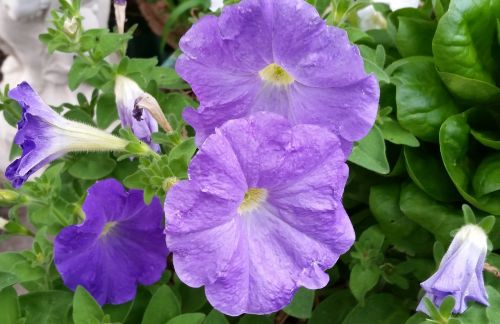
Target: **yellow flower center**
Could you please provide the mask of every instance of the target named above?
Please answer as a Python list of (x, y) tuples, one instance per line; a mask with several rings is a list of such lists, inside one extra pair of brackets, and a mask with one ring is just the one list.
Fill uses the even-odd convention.
[(238, 213), (241, 214), (248, 212), (254, 209), (260, 205), (260, 204), (266, 200), (267, 196), (267, 191), (266, 189), (258, 188), (249, 188), (247, 192), (246, 192), (243, 200), (241, 204), (238, 209)]
[(282, 67), (274, 63), (267, 66), (259, 72), (259, 74), (262, 80), (272, 83), (272, 84), (286, 86), (294, 82), (293, 77)]
[(110, 221), (112, 222), (107, 222), (104, 227), (100, 235), (100, 237), (106, 236), (114, 227), (117, 223), (116, 221)]

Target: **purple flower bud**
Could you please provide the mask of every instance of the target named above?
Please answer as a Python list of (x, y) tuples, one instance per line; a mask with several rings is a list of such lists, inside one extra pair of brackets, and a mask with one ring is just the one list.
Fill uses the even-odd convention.
[[(425, 297), (429, 298), (438, 308), (446, 296), (453, 296), (456, 302), (452, 313), (463, 313), (467, 308), (467, 302), (474, 301), (489, 306), (487, 293), (485, 289), (483, 277), (483, 270), (487, 249), (487, 235), (481, 227), (469, 224), (462, 227), (455, 236), (448, 250), (444, 256), (436, 273), (421, 284), (426, 293)], [(422, 299), (416, 310), (429, 314)]]

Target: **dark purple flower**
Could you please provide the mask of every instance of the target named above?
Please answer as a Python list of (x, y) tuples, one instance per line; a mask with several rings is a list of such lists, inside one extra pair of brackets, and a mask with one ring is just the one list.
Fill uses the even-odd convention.
[[(483, 270), (487, 249), (487, 236), (482, 228), (476, 225), (469, 224), (462, 227), (455, 236), (448, 250), (441, 261), (439, 268), (435, 274), (421, 284), (426, 293), (425, 297), (429, 298), (438, 308), (446, 296), (453, 296), (456, 302), (452, 313), (463, 313), (467, 308), (468, 301), (475, 301), (485, 305), (489, 305), (487, 293), (485, 289), (483, 277)], [(418, 305), (417, 310), (429, 314), (423, 300)]]
[(9, 91), (9, 97), (17, 101), (22, 108), (22, 118), (18, 124), (18, 131), (14, 140), (16, 144), (21, 146), (23, 152), (21, 157), (17, 159), (8, 166), (5, 173), (7, 179), (11, 181), (14, 187), (20, 187), (32, 174), (45, 165), (71, 151), (104, 151), (123, 150), (129, 142), (93, 127), (80, 123), (68, 120), (60, 116), (47, 105), (41, 99), (28, 83), (24, 82)]
[(55, 264), (66, 286), (73, 290), (80, 284), (101, 304), (118, 304), (126, 302), (135, 298), (137, 284), (150, 285), (159, 280), (166, 266), (167, 251), (163, 229), (163, 212), (160, 200), (155, 197), (149, 206), (144, 204), (142, 190), (131, 190), (127, 192), (119, 182), (113, 179), (107, 179), (95, 183), (88, 191), (88, 195), (83, 205), (83, 210), (86, 216), (82, 224), (66, 227), (58, 234), (54, 242)]
[(238, 4), (225, 7), (220, 17), (209, 15), (202, 18), (180, 40), (180, 47), (183, 53), (177, 60), (176, 71), (191, 85), (201, 104), (199, 110), (187, 109), (183, 117), (195, 128), (198, 145), (227, 120), (243, 117), (257, 111), (270, 111), (284, 116), (293, 124), (315, 124), (327, 127), (343, 140), (346, 151), (350, 151), (351, 142), (361, 139), (369, 132), (377, 115), (379, 88), (376, 78), (365, 73), (363, 61), (356, 46), (351, 45), (344, 30), (331, 26), (327, 26), (314, 7), (302, 0), (243, 0)]
[(145, 93), (137, 84), (136, 82), (124, 76), (118, 75), (115, 81), (115, 95), (119, 118), (123, 127), (130, 127), (137, 138), (150, 145), (153, 150), (158, 151), (160, 150), (159, 144), (152, 143), (151, 134), (158, 131), (158, 124), (148, 111), (141, 111), (140, 118), (135, 118), (137, 114), (135, 107), (136, 101), (142, 97)]
[(167, 245), (172, 252), (176, 272), (182, 281), (192, 287), (204, 286), (208, 300), (217, 309), (229, 315), (238, 315), (244, 313), (264, 314), (279, 310), (289, 303), (297, 289), (302, 286), (312, 289), (324, 287), (330, 278), (324, 271), (334, 265), (340, 256), (350, 248), (354, 240), (354, 232), (341, 200), (348, 172), (338, 138), (326, 129), (315, 125), (298, 125), (292, 127), (287, 120), (276, 114), (261, 112), (245, 118), (228, 121), (205, 141), (189, 166), (189, 180), (177, 182), (168, 193), (165, 204)]

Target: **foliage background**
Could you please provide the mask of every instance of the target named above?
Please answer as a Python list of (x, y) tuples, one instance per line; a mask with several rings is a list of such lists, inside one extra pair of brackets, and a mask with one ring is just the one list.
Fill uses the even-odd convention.
[[(343, 199), (357, 233), (356, 245), (329, 272), (331, 280), (327, 287), (318, 291), (300, 290), (290, 305), (282, 311), (268, 316), (245, 315), (238, 318), (229, 318), (212, 309), (205, 299), (203, 289), (192, 289), (179, 282), (170, 263), (160, 282), (148, 287), (140, 287), (134, 300), (124, 305), (99, 307), (83, 288), (71, 293), (65, 288), (53, 264), (51, 239), (62, 227), (82, 221), (81, 205), (87, 188), (99, 178), (114, 177), (130, 188), (145, 189), (145, 201), (158, 194), (162, 199), (170, 183), (166, 179), (185, 178), (187, 165), (195, 150), (192, 130), (182, 122), (181, 113), (185, 106), (197, 104), (189, 88), (172, 69), (177, 54), (176, 43), (182, 32), (207, 11), (209, 4), (205, 0), (167, 1), (164, 9), (168, 19), (159, 38), (132, 30), (123, 36), (106, 30), (85, 31), (76, 40), (63, 33), (63, 22), (77, 13), (67, 4), (54, 18), (54, 28), (41, 37), (50, 50), (74, 53), (76, 58), (69, 75), (69, 86), (74, 89), (83, 82), (96, 88), (92, 98), (79, 97), (79, 105), (66, 105), (65, 116), (105, 129), (117, 118), (113, 89), (114, 75), (118, 73), (127, 75), (156, 97), (170, 122), (176, 130), (173, 134), (157, 133), (154, 137), (165, 153), (160, 160), (142, 159), (121, 159), (110, 153), (71, 154), (56, 162), (38, 179), (25, 185), (15, 196), (0, 198), (0, 203), (9, 207), (9, 223), (0, 238), (0, 243), (14, 236), (32, 237), (32, 250), (0, 253), (0, 323), (207, 323), (292, 323), (296, 322), (361, 324), (366, 323), (421, 323), (426, 316), (413, 311), (422, 295), (419, 284), (431, 275), (451, 240), (453, 231), (468, 221), (492, 227), (496, 216), (500, 216), (500, 70), (500, 0), (424, 0), (419, 9), (402, 9), (392, 13), (386, 5), (374, 5), (387, 19), (387, 29), (364, 32), (357, 28), (356, 11), (366, 6), (367, 1), (329, 0), (311, 0), (328, 23), (346, 29), (351, 40), (359, 46), (367, 70), (377, 76), (381, 89), (380, 107), (376, 125), (367, 137), (355, 145), (350, 161), (350, 178)], [(484, 272), (491, 306), (487, 308), (473, 303), (464, 314), (450, 320), (449, 310), (443, 308), (433, 319), (439, 323), (500, 323), (500, 282), (492, 272)], [(500, 221), (490, 232), (490, 253), (486, 261), (493, 267), (500, 267)], [(2, 94), (0, 110), (13, 126), (20, 115), (19, 107)], [(128, 54), (146, 55), (154, 58), (121, 58), (118, 64), (109, 64), (105, 58), (124, 49), (129, 40)], [(469, 204), (477, 217), (463, 217), (463, 204)], [(29, 293), (18, 296), (14, 284), (22, 286)], [(136, 52), (149, 43), (147, 54)], [(13, 146), (12, 157), (20, 152)], [(22, 220), (26, 212), (29, 225)]]

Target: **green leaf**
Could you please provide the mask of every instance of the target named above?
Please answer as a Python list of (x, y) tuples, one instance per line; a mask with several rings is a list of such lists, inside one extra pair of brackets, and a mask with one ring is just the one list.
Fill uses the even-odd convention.
[(368, 292), (374, 288), (378, 282), (381, 274), (380, 270), (377, 266), (372, 264), (367, 266), (360, 264), (356, 264), (352, 269), (350, 275), (349, 283), (349, 287), (351, 291), (355, 298), (359, 301), (361, 305), (364, 305), (364, 298), (367, 292)]
[(472, 186), (476, 195), (480, 197), (494, 192), (500, 190), (500, 153), (495, 153), (497, 154), (492, 154), (483, 159), (477, 168), (472, 180)]
[(429, 250), (432, 243), (432, 238), (429, 233), (420, 228), (401, 211), (399, 207), (401, 186), (400, 183), (386, 183), (384, 184), (372, 186), (370, 190), (369, 201), (370, 209), (379, 226), (389, 241), (394, 245), (397, 250), (405, 252), (412, 255), (425, 253)]
[(437, 202), (422, 191), (414, 184), (410, 183), (403, 186), (401, 191), (400, 202), (400, 207), (403, 213), (409, 218), (436, 236), (436, 238), (443, 242), (447, 242), (451, 241), (450, 232), (462, 226), (463, 222), (463, 218), (461, 210), (451, 205)]
[(423, 55), (432, 55), (432, 40), (436, 27), (436, 22), (432, 21), (424, 14), (420, 10), (412, 8), (405, 8), (392, 13), (388, 16), (389, 20), (397, 31), (391, 29), (392, 26), (388, 26), (391, 33), (395, 33), (395, 38), (396, 46), (400, 54), (404, 57)]
[(378, 119), (378, 125), (383, 134), (384, 139), (391, 142), (395, 144), (399, 144), (414, 147), (418, 147), (420, 144), (417, 138), (411, 133), (402, 127), (400, 126), (398, 122), (389, 117), (383, 117)]
[(102, 311), (100, 307), (94, 299), (82, 286), (78, 286), (75, 292), (73, 303), (73, 321), (77, 324), (100, 324), (104, 316), (104, 312)]
[[(470, 143), (470, 129), (466, 119), (467, 113), (449, 117), (442, 126), (440, 132), (440, 145), (441, 155), (446, 169), (449, 175), (459, 192), (469, 203), (482, 210), (495, 215), (500, 214), (500, 191), (496, 191), (486, 194), (485, 193), (495, 189), (496, 187), (495, 183), (491, 183), (483, 171), (478, 168), (476, 178), (474, 182), (479, 191), (485, 195), (479, 196), (475, 194), (473, 184), (473, 178), (475, 165), (477, 165), (481, 150)], [(495, 161), (489, 160), (482, 170), (488, 170), (490, 163), (496, 165)], [(493, 181), (499, 176), (493, 173), (492, 179)]]
[(213, 309), (207, 316), (204, 320), (203, 323), (204, 324), (229, 324), (229, 322), (225, 316), (217, 310)]
[(114, 169), (116, 165), (115, 160), (111, 159), (108, 153), (87, 153), (78, 155), (77, 154), (78, 159), (69, 167), (68, 171), (73, 177), (86, 180), (95, 180), (103, 178), (110, 174)]
[(268, 317), (264, 316), (252, 315), (247, 315), (249, 314), (242, 316), (238, 323), (241, 324), (273, 324), (274, 322), (273, 320)]
[(64, 115), (65, 118), (71, 120), (89, 125), (95, 126), (95, 124), (91, 116), (86, 112), (81, 109), (77, 108), (73, 108), (66, 113)]
[(362, 57), (363, 55), (365, 69), (367, 73), (373, 73), (377, 78), (381, 82), (390, 83), (390, 79), (386, 72), (384, 71), (383, 66), (379, 66), (377, 63), (377, 55), (376, 51), (364, 45), (360, 45), (359, 47)]
[(342, 323), (345, 324), (371, 324), (375, 323), (380, 324), (385, 324), (404, 323), (409, 316), (407, 309), (394, 295), (388, 294), (377, 294), (369, 296), (367, 299), (364, 306), (360, 304), (353, 308)]
[[(438, 69), (444, 73), (443, 80), (454, 94), (463, 99), (481, 102), (496, 100), (500, 94), (500, 90), (495, 85), (493, 77), (499, 66), (492, 54), (492, 48), (496, 41), (496, 14), (500, 8), (498, 1), (483, 0), (471, 1), (454, 1), (450, 2), (449, 10), (440, 18), (433, 42), (433, 51)], [(489, 85), (487, 91), (476, 92), (481, 89), (481, 85)], [(456, 78), (460, 78), (458, 85)]]
[(462, 210), (464, 217), (464, 223), (467, 224), (476, 224), (476, 218), (474, 213), (470, 206), (466, 204), (463, 204), (462, 206)]
[(192, 288), (182, 284), (178, 285), (179, 291), (181, 298), (181, 308), (183, 313), (195, 312), (201, 310), (205, 304), (206, 306), (207, 300), (203, 288)]
[(45, 272), (43, 268), (33, 265), (31, 260), (27, 258), (32, 252), (6, 252), (0, 254), (0, 271), (2, 272), (9, 273), (15, 275), (20, 282), (24, 282), (37, 280), (42, 278), (45, 276)]
[(17, 294), (15, 289), (12, 287), (8, 287), (4, 289), (0, 289), (0, 323), (5, 324), (15, 324), (20, 323), (18, 320), (20, 316), (20, 312)]
[(165, 323), (170, 324), (199, 324), (203, 323), (204, 319), (205, 319), (206, 315), (202, 313), (187, 313), (175, 317), (167, 322)]
[(118, 116), (117, 109), (115, 101), (115, 97), (113, 93), (105, 93), (99, 97), (96, 107), (96, 119), (98, 127), (104, 129), (111, 125), (112, 121), (118, 120)]
[(145, 312), (143, 317), (142, 324), (163, 324), (167, 322), (177, 316), (181, 314), (181, 307), (179, 302), (176, 296), (170, 287), (166, 285), (163, 285), (158, 288), (156, 292), (152, 297)]
[(490, 233), (493, 228), (494, 228), (496, 221), (496, 217), (492, 215), (489, 215), (482, 219), (478, 224), (486, 233)]
[(76, 58), (68, 74), (68, 85), (71, 90), (76, 90), (76, 88), (85, 81), (92, 78), (98, 74), (100, 68), (96, 65), (90, 65), (86, 62), (79, 58)]
[(453, 183), (448, 175), (441, 159), (439, 149), (434, 147), (435, 146), (423, 143), (421, 147), (415, 148), (405, 147), (404, 150), (407, 172), (411, 179), (424, 191), (430, 196), (439, 201), (446, 202), (451, 202), (459, 200), (460, 197)]
[(26, 318), (25, 324), (52, 324), (57, 323), (59, 324), (70, 323), (70, 310), (72, 302), (72, 293), (64, 291), (44, 291), (42, 292), (30, 293), (19, 297), (21, 308), (25, 314)]
[(488, 320), (489, 318), (490, 323), (497, 323), (500, 317), (500, 293), (496, 289), (491, 286), (486, 286), (486, 290), (487, 292), (490, 305), (489, 307), (486, 307), (486, 313)]
[(440, 306), (439, 311), (442, 317), (447, 318), (449, 318), (452, 314), (453, 309), (455, 305), (455, 298), (452, 296), (447, 296), (442, 302), (442, 303)]
[(437, 142), (440, 128), (442, 123), (450, 116), (459, 112), (459, 111), (452, 98), (441, 81), (435, 69), (432, 58), (426, 57), (419, 57), (408, 61), (396, 68), (392, 80), (396, 85), (397, 118), (400, 124), (416, 136), (426, 141)]
[(356, 304), (356, 301), (348, 290), (337, 290), (332, 293), (315, 308), (310, 319), (308, 323), (311, 324), (322, 324), (341, 323), (342, 321)]
[[(1, 291), (5, 288), (13, 285), (17, 283), (18, 282), (18, 278), (14, 275), (10, 273), (4, 272), (0, 272), (0, 291)], [(1, 324), (1, 320), (0, 322)]]
[(384, 139), (382, 133), (378, 127), (375, 125), (368, 135), (359, 142), (355, 143), (351, 154), (348, 160), (369, 170), (382, 174), (387, 174), (391, 170), (386, 155), (386, 149)]
[(194, 138), (189, 138), (184, 141), (173, 148), (169, 154), (168, 159), (168, 164), (174, 175), (180, 178), (187, 178), (187, 171), (188, 165), (197, 148), (195, 143)]
[(306, 289), (301, 287), (296, 293), (290, 304), (283, 309), (284, 312), (291, 316), (301, 319), (307, 319), (311, 317), (314, 299), (315, 294), (313, 290)]

